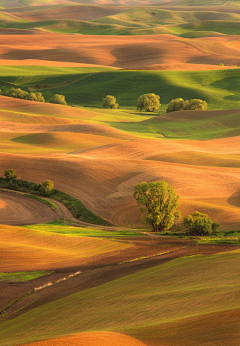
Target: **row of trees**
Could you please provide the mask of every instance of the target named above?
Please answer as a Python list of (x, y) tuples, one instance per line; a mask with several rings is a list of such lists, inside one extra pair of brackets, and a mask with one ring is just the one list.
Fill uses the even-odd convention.
[[(54, 190), (54, 184), (51, 180), (47, 179), (45, 182), (38, 184), (34, 184), (37, 188), (38, 191), (41, 195), (49, 197), (52, 193)], [(4, 177), (5, 179), (10, 185), (15, 183), (17, 180), (17, 175), (14, 169), (8, 169), (4, 171)], [(19, 181), (20, 184), (28, 182)]]
[[(207, 102), (203, 100), (197, 99), (185, 100), (181, 98), (177, 98), (171, 100), (167, 108), (167, 112), (171, 112), (183, 110), (207, 110)], [(144, 94), (139, 97), (137, 101), (137, 109), (142, 111), (153, 112), (158, 110), (161, 106), (160, 101), (160, 96), (153, 93), (147, 93), (149, 94)], [(107, 95), (102, 101), (102, 107), (105, 108), (115, 109), (119, 107), (115, 96), (111, 95)]]
[[(134, 187), (134, 196), (140, 209), (143, 219), (152, 226), (153, 231), (166, 231), (174, 225), (175, 219), (179, 219), (181, 215), (180, 211), (177, 210), (179, 206), (179, 197), (171, 186), (165, 181), (156, 181), (154, 182), (143, 182)], [(189, 235), (207, 235), (215, 233), (219, 227), (219, 223), (212, 222), (208, 215), (195, 211), (195, 212), (184, 217), (183, 224), (186, 228)]]
[[(29, 92), (25, 91), (20, 88), (12, 88), (7, 92), (7, 96), (16, 98), (28, 100), (32, 101), (45, 102), (45, 100), (41, 92)], [(67, 105), (67, 103), (64, 95), (56, 94), (50, 99), (50, 103), (60, 104), (65, 105)]]

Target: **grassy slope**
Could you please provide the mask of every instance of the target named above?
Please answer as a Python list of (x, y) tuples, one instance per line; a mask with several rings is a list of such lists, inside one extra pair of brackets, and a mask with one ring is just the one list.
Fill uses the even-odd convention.
[(88, 227), (79, 227), (69, 226), (64, 223), (64, 221), (57, 221), (51, 222), (47, 224), (32, 225), (30, 226), (25, 226), (25, 228), (41, 231), (46, 232), (58, 234), (63, 234), (84, 237), (100, 237), (98, 238), (106, 237), (110, 237), (110, 238), (114, 237), (139, 236), (139, 234), (134, 232), (121, 230), (106, 230)]
[(227, 4), (225, 5), (234, 6), (239, 6), (239, 1), (235, 0), (231, 0), (226, 3), (226, 1), (224, 0), (204, 0), (200, 2), (195, 0), (185, 0), (187, 1), (180, 2), (179, 5), (184, 6), (217, 6)]
[(69, 104), (98, 107), (102, 105), (102, 99), (107, 94), (112, 94), (116, 96), (121, 107), (135, 107), (138, 98), (141, 94), (151, 92), (161, 95), (162, 110), (166, 107), (170, 100), (174, 98), (181, 97), (185, 99), (200, 98), (207, 101), (210, 109), (221, 109), (240, 108), (240, 103), (239, 82), (240, 70), (194, 71), (108, 71), (110, 69), (92, 68), (65, 68), (41, 67), (36, 70), (34, 66), (28, 67), (4, 67), (1, 68), (0, 77), (0, 85), (3, 81), (1, 88), (5, 91), (12, 85), (26, 89), (31, 86), (39, 84), (57, 84), (46, 90), (40, 90), (48, 102), (54, 93), (64, 94)]
[[(240, 302), (239, 298), (240, 288), (237, 274), (240, 263), (240, 257), (238, 252), (219, 255), (181, 258), (156, 267), (139, 272), (108, 283), (70, 296), (42, 306), (20, 316), (12, 321), (3, 322), (0, 334), (0, 345), (5, 346), (15, 345), (20, 343), (83, 331), (104, 330), (120, 331), (126, 333), (134, 333), (140, 336), (151, 326), (162, 327), (164, 323), (182, 320), (184, 326), (184, 319), (192, 317), (200, 317), (205, 314), (222, 312), (234, 309), (240, 308)], [(150, 334), (146, 338), (154, 338), (154, 334)], [(205, 335), (205, 341), (209, 339), (211, 335)], [(167, 341), (171, 343), (171, 333)], [(191, 346), (191, 341), (184, 344)], [(9, 332), (13, 336), (9, 340)], [(189, 300), (195, 303), (189, 305)], [(38, 335), (41, 329), (41, 336)], [(66, 325), (66, 316), (68, 321)]]
[[(51, 6), (51, 2), (48, 0), (50, 6), (47, 6), (47, 2), (41, 1), (24, 0), (28, 4), (40, 5), (43, 4), (46, 6), (28, 6), (25, 10), (28, 14), (34, 11), (34, 19), (22, 21), (20, 18), (24, 18), (24, 12), (19, 12), (17, 17), (7, 18), (0, 23), (1, 27), (25, 29), (43, 29), (55, 32), (84, 34), (95, 35), (136, 35), (170, 33), (177, 35), (187, 34), (189, 37), (196, 31), (198, 36), (205, 36), (204, 31), (208, 35), (217, 32), (225, 34), (238, 34), (239, 28), (240, 14), (234, 13), (230, 10), (225, 12), (218, 11), (218, 7), (214, 9), (194, 11), (190, 10), (176, 11), (169, 9), (162, 9), (153, 6), (149, 7), (139, 7), (131, 8), (125, 7), (124, 12), (120, 6), (114, 15), (106, 15), (108, 8), (107, 6), (94, 6), (100, 10), (96, 12), (96, 19), (94, 18), (89, 20), (82, 15), (81, 8), (77, 7), (80, 12), (80, 17), (76, 17), (70, 18), (69, 13), (70, 5), (64, 16), (64, 7)], [(47, 20), (44, 20), (43, 12), (58, 8), (60, 9), (52, 15), (47, 13)], [(85, 5), (87, 11), (88, 6)]]
[[(238, 34), (239, 28), (240, 14), (229, 12), (222, 12), (215, 10), (209, 9), (209, 11), (204, 10), (196, 11), (187, 10), (181, 11), (176, 11), (168, 9), (162, 9), (153, 6), (149, 7), (139, 7), (131, 8), (125, 7), (124, 12), (119, 6), (119, 13), (112, 15), (106, 15), (107, 7), (103, 6), (99, 6), (99, 12), (97, 11), (96, 19), (84, 20), (84, 16), (69, 18), (69, 5), (64, 18), (64, 8), (59, 7), (59, 11), (52, 16), (48, 14), (48, 20), (43, 20), (44, 16), (42, 14), (48, 7), (50, 11), (58, 6), (51, 6), (49, 1), (49, 6), (26, 7), (26, 11), (30, 12), (35, 11), (34, 20), (29, 20), (17, 23), (15, 18), (11, 22), (11, 18), (1, 21), (0, 27), (8, 27), (24, 29), (42, 29), (56, 32), (67, 33), (73, 33), (95, 35), (137, 35), (162, 33), (171, 32), (178, 35), (195, 32), (209, 32), (207, 33), (217, 32), (227, 34)], [(18, 12), (19, 19), (20, 18), (24, 12)], [(33, 0), (27, 0), (31, 6)], [(34, 5), (38, 4), (35, 0)], [(81, 12), (81, 8), (77, 7)], [(39, 12), (39, 19), (37, 14)]]

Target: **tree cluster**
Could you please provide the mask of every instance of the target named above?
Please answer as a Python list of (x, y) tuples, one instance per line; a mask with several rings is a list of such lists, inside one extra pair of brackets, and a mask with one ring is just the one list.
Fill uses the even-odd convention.
[[(175, 224), (175, 219), (179, 219), (181, 217), (181, 213), (177, 209), (179, 205), (179, 197), (170, 185), (165, 181), (157, 181), (153, 182), (143, 182), (134, 187), (134, 197), (140, 209), (143, 220), (150, 224), (153, 231), (165, 231), (171, 228)], [(186, 227), (188, 235), (206, 235), (215, 234), (219, 227), (219, 223), (212, 222), (208, 215), (195, 211), (195, 212), (184, 217), (183, 224)]]
[(183, 225), (187, 228), (189, 236), (190, 235), (206, 235), (215, 234), (218, 228), (219, 228), (219, 224), (216, 222), (212, 222), (208, 215), (195, 211), (195, 212), (191, 214), (186, 216), (183, 220)]
[(43, 93), (38, 92), (34, 93), (35, 92), (27, 92), (23, 90), (20, 88), (12, 88), (8, 91), (7, 95), (11, 97), (28, 100), (32, 101), (45, 102), (45, 100), (42, 94)]
[[(25, 91), (20, 88), (12, 88), (7, 92), (7, 96), (16, 98), (28, 100), (33, 101), (41, 102), (45, 102), (45, 100), (41, 92), (29, 92)], [(64, 95), (56, 94), (50, 99), (50, 103), (60, 104), (65, 105), (67, 105), (67, 103)]]
[(207, 110), (207, 102), (203, 100), (199, 99), (184, 100), (183, 98), (175, 98), (177, 99), (172, 99), (168, 105), (167, 109), (167, 113), (176, 111), (185, 110)]

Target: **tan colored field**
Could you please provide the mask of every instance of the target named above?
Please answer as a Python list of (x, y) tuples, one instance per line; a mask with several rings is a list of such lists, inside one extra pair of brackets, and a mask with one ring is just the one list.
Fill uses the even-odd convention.
[[(41, 155), (25, 155), (1, 154), (1, 170), (6, 169), (13, 166), (20, 176), (25, 179), (37, 182), (46, 180), (48, 178), (54, 181), (55, 187), (80, 199), (88, 207), (97, 214), (116, 224), (128, 226), (140, 225), (140, 214), (133, 197), (133, 186), (142, 181), (147, 181), (153, 179), (167, 180), (181, 197), (181, 208), (184, 214), (197, 210), (208, 213), (214, 219), (220, 222), (223, 229), (238, 229), (240, 221), (239, 208), (239, 172), (235, 169), (224, 167), (216, 167), (196, 166), (149, 160), (145, 160), (147, 148), (152, 155), (155, 147), (155, 154), (164, 151), (164, 144), (168, 145), (168, 153), (171, 149), (171, 141), (148, 140), (130, 141), (124, 145), (115, 145), (86, 151), (82, 153), (69, 155), (61, 154), (56, 155), (52, 154), (45, 157)], [(180, 145), (181, 151), (185, 144), (185, 152), (190, 143), (181, 141)], [(218, 151), (220, 140), (215, 144), (215, 152)], [(195, 142), (195, 149), (202, 144)], [(214, 141), (209, 141), (212, 146), (214, 151)], [(177, 146), (175, 141), (172, 145)]]
[(18, 17), (22, 18), (26, 20), (35, 21), (49, 20), (56, 19), (77, 20), (81, 20), (86, 21), (102, 17), (113, 15), (117, 13), (121, 12), (122, 8), (117, 6), (111, 7), (106, 7), (86, 5), (77, 6), (76, 2), (73, 6), (67, 6), (61, 7), (51, 8), (51, 10), (47, 9), (45, 10), (41, 9), (38, 11), (24, 11), (17, 12), (14, 9), (14, 14)]
[(66, 346), (66, 344), (73, 346), (124, 346), (128, 345), (135, 346), (144, 346), (144, 344), (138, 340), (126, 335), (118, 333), (108, 332), (94, 332), (90, 333), (83, 333), (74, 335), (70, 335), (59, 338), (56, 338), (38, 342), (30, 343), (21, 346), (52, 346), (54, 342), (54, 346)]
[[(221, 223), (221, 228), (228, 230), (239, 228), (240, 220), (239, 208), (240, 200), (240, 189), (238, 163), (240, 153), (239, 136), (221, 139), (200, 141), (192, 140), (141, 139), (103, 125), (92, 124), (97, 114), (93, 112), (71, 107), (66, 107), (50, 104), (45, 104), (13, 99), (1, 96), (1, 103), (4, 110), (1, 114), (1, 141), (0, 168), (3, 175), (5, 169), (14, 168), (20, 178), (38, 183), (50, 178), (54, 183), (56, 188), (70, 194), (79, 199), (94, 212), (114, 224), (129, 227), (142, 225), (139, 210), (133, 197), (133, 187), (138, 183), (155, 179), (168, 181), (181, 197), (181, 209), (184, 215), (197, 210), (208, 213), (215, 220)], [(214, 113), (206, 112), (203, 116), (212, 116), (217, 114), (216, 110)], [(187, 112), (185, 116), (181, 113), (181, 118), (186, 120), (190, 116)], [(5, 211), (15, 207), (9, 204)], [(167, 114), (168, 120), (175, 115)], [(222, 115), (226, 111), (219, 111)]]
[(1, 190), (0, 193), (0, 216), (1, 224), (21, 225), (22, 224), (26, 225), (29, 224), (49, 222), (59, 218), (60, 214), (56, 211), (50, 208), (46, 205), (36, 200), (32, 199), (19, 195), (11, 193), (5, 192)]
[(0, 239), (1, 259), (0, 272), (13, 272), (37, 270), (46, 270), (60, 268), (68, 268), (86, 265), (91, 263), (93, 257), (95, 262), (97, 257), (104, 258), (111, 253), (126, 250), (134, 245), (130, 243), (118, 242), (100, 238), (94, 238), (73, 236), (35, 231), (29, 229), (0, 225), (1, 233)]
[[(128, 69), (167, 69), (174, 70), (217, 69), (224, 68), (218, 64), (223, 63), (227, 66), (231, 66), (239, 63), (240, 52), (239, 45), (240, 40), (238, 36), (231, 36), (211, 37), (191, 40), (169, 35), (133, 36), (85, 36), (48, 33), (36, 33), (29, 35), (0, 35), (0, 64), (5, 65), (10, 65), (33, 64), (40, 65), (44, 64), (49, 65), (57, 63), (57, 66), (73, 66), (73, 64), (80, 66), (105, 66)], [(176, 50), (178, 54), (172, 54)]]

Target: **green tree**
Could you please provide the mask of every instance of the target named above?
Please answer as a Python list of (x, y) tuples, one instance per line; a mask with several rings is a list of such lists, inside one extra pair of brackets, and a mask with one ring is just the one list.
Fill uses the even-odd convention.
[(176, 111), (185, 110), (207, 110), (207, 102), (203, 100), (199, 99), (183, 100), (185, 99), (179, 98), (175, 98), (177, 99), (172, 99), (169, 103), (166, 111), (167, 113)]
[(12, 88), (8, 91), (7, 95), (11, 97), (23, 99), (26, 99), (29, 94), (29, 93), (25, 91), (20, 88)]
[(161, 105), (160, 102), (160, 96), (156, 95), (153, 93), (147, 93), (149, 94), (144, 94), (139, 97), (137, 103), (137, 109), (149, 112), (153, 112), (158, 110)]
[(102, 107), (105, 108), (115, 109), (119, 107), (119, 103), (118, 105), (116, 98), (112, 95), (107, 95), (105, 96), (107, 97), (103, 98), (102, 103)]
[(185, 104), (184, 109), (189, 110), (207, 110), (207, 102), (203, 100), (199, 99), (192, 99), (188, 101)]
[(177, 111), (183, 110), (184, 108), (185, 103), (184, 99), (180, 98), (175, 98), (177, 99), (172, 99), (169, 103), (166, 111), (167, 113)]
[(43, 96), (41, 92), (36, 92), (36, 97), (38, 102), (45, 102), (44, 96)]
[(143, 182), (139, 184), (134, 187), (134, 196), (140, 209), (143, 219), (153, 227), (153, 231), (162, 231), (166, 230), (170, 228), (174, 225), (175, 218), (180, 218), (181, 214), (177, 209), (179, 205), (179, 196), (177, 196), (172, 187), (165, 181), (157, 181), (153, 182)]
[(187, 228), (189, 236), (190, 235), (209, 235), (213, 233), (213, 234), (218, 230), (219, 226), (220, 225), (216, 222), (212, 222), (208, 215), (195, 211), (195, 212), (183, 218), (183, 225)]
[(27, 100), (42, 102), (45, 102), (45, 100), (42, 94), (43, 93), (38, 92), (34, 93), (35, 92), (30, 92), (26, 97)]
[(5, 170), (4, 174), (5, 178), (8, 182), (16, 180), (17, 176), (17, 175), (14, 169), (8, 169), (6, 170)]
[(47, 179), (47, 180), (40, 185), (40, 190), (39, 188), (40, 193), (46, 196), (50, 196), (53, 192), (54, 188), (54, 183), (50, 180)]
[(66, 105), (67, 105), (67, 103), (65, 99), (65, 96), (64, 95), (56, 94), (50, 99), (51, 104), (52, 103)]

